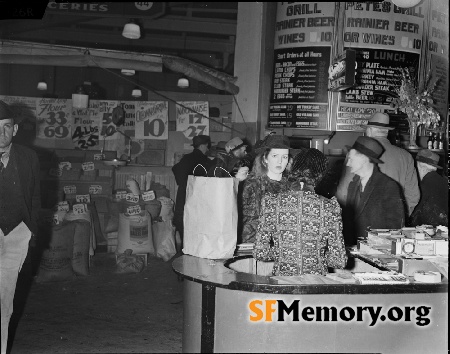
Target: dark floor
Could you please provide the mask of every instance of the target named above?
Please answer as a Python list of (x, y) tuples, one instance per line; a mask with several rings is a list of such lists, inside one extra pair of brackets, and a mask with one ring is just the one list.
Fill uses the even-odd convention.
[(14, 313), (11, 321), (9, 349), (11, 354), (42, 353), (180, 353), (182, 345), (182, 322), (183, 318), (182, 285), (177, 276), (172, 270), (171, 263), (154, 257), (149, 258), (147, 267), (140, 273), (130, 274), (116, 274), (115, 255), (110, 253), (97, 253), (92, 259), (89, 276), (76, 278), (70, 281), (39, 283), (35, 281), (36, 266), (30, 260), (25, 263), (20, 275), (16, 292)]

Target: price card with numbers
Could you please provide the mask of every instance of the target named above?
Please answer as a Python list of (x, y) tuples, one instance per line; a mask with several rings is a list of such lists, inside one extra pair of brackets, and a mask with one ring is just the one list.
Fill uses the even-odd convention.
[(89, 194), (101, 194), (102, 192), (102, 186), (100, 185), (92, 185), (90, 186), (89, 187)]
[(59, 162), (58, 166), (60, 170), (61, 169), (65, 169), (70, 170), (72, 167), (71, 162), (67, 161), (62, 161), (64, 162)]
[(113, 110), (119, 103), (118, 101), (106, 100), (98, 100), (98, 108), (97, 113), (99, 117), (100, 123), (100, 134), (102, 137), (102, 139), (109, 140), (113, 140), (117, 138), (116, 130), (116, 126), (113, 122), (112, 118)]
[(84, 109), (76, 108), (72, 108), (72, 120), (73, 124), (71, 137), (73, 144), (77, 149), (86, 150), (98, 149), (99, 132), (99, 128), (101, 121), (98, 111), (99, 111), (99, 104), (97, 100), (89, 100), (89, 107)]
[(168, 101), (143, 101), (141, 102), (136, 102), (136, 106), (135, 119), (136, 123), (135, 128), (135, 135), (136, 139), (151, 139), (168, 140)]
[(139, 202), (139, 195), (135, 195), (132, 193), (127, 193), (125, 198), (127, 202), (130, 202), (135, 203)]
[(82, 163), (82, 170), (85, 171), (91, 171), (95, 169), (95, 166), (93, 162), (86, 162)]
[(63, 190), (65, 194), (76, 194), (77, 190), (76, 186), (74, 185), (68, 185), (63, 187)]
[(103, 160), (105, 159), (105, 155), (103, 154), (94, 154), (94, 161), (99, 160)]
[(154, 191), (147, 191), (142, 193), (142, 197), (143, 201), (150, 201), (155, 199), (155, 195)]
[(41, 98), (36, 100), (36, 136), (41, 139), (58, 140), (71, 139), (71, 107), (70, 100), (66, 99)]
[(117, 191), (115, 195), (115, 199), (126, 199), (127, 192), (125, 191)]
[(60, 211), (64, 211), (68, 212), (70, 210), (69, 205), (67, 201), (62, 201), (57, 203), (57, 210)]
[(194, 136), (201, 135), (209, 135), (209, 118), (205, 118), (209, 116), (209, 105), (207, 101), (179, 101), (176, 106), (176, 130), (182, 132), (189, 139), (193, 139)]
[(85, 204), (80, 203), (78, 204), (74, 204), (73, 206), (73, 210), (74, 214), (83, 214), (87, 213), (87, 205)]
[(136, 206), (131, 206), (127, 207), (127, 209), (126, 214), (131, 215), (137, 215), (141, 213), (141, 207), (138, 205), (134, 205)]
[(50, 176), (59, 177), (63, 176), (62, 175), (62, 169), (58, 168), (50, 168), (48, 173), (49, 173)]
[(90, 203), (90, 194), (86, 194), (82, 195), (76, 195), (76, 202), (81, 203)]

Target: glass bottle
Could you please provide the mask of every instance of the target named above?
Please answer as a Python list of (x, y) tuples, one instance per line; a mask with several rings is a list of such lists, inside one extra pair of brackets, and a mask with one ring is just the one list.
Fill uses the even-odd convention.
[(431, 150), (432, 148), (433, 150), (433, 139), (432, 132), (429, 132), (429, 136), (427, 142), (427, 148)]
[(433, 143), (433, 149), (438, 149), (439, 145), (439, 141), (437, 133), (434, 134)]
[(442, 131), (439, 135), (439, 142), (438, 149), (443, 150), (444, 148), (443, 134)]

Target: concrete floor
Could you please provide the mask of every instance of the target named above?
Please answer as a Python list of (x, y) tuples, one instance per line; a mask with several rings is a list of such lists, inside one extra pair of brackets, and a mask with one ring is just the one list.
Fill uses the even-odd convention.
[(154, 257), (149, 258), (147, 267), (140, 273), (132, 274), (115, 274), (115, 255), (110, 253), (97, 253), (92, 259), (90, 275), (69, 281), (40, 283), (35, 282), (36, 268), (30, 260), (25, 263), (20, 276), (16, 292), (14, 313), (10, 326), (10, 337), (8, 352), (12, 354), (67, 353), (181, 353), (183, 309), (182, 296), (182, 284), (172, 270), (171, 263)]

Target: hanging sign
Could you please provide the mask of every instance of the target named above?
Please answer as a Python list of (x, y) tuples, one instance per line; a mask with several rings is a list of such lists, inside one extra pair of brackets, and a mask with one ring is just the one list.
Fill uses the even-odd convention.
[(138, 139), (149, 139), (168, 140), (168, 101), (142, 101), (140, 102), (136, 102), (135, 120), (136, 124), (135, 129), (135, 137)]
[(191, 139), (195, 136), (200, 135), (209, 135), (209, 119), (205, 118), (209, 116), (209, 105), (207, 101), (183, 101), (176, 105), (176, 130), (183, 132), (186, 138)]
[(64, 99), (43, 98), (41, 99), (36, 99), (36, 137), (42, 139), (49, 139), (53, 140), (56, 139), (61, 140), (66, 139), (70, 139), (71, 133), (71, 107), (70, 100)]
[(80, 149), (85, 150), (90, 149), (94, 149), (98, 150), (99, 128), (101, 121), (98, 111), (99, 109), (99, 101), (94, 100), (90, 100), (88, 109), (72, 108), (72, 119), (73, 123), (72, 134), (72, 140), (76, 149)]
[(330, 67), (328, 71), (329, 75), (329, 80), (328, 87), (329, 91), (341, 91), (348, 88), (352, 87), (355, 83), (355, 71), (356, 67), (355, 54), (355, 50), (347, 49), (336, 59)]
[(100, 123), (100, 135), (106, 140), (113, 140), (117, 139), (116, 126), (113, 122), (112, 115), (113, 110), (119, 103), (118, 101), (106, 100), (99, 100), (98, 103), (99, 104), (98, 109), (98, 114), (101, 120)]

